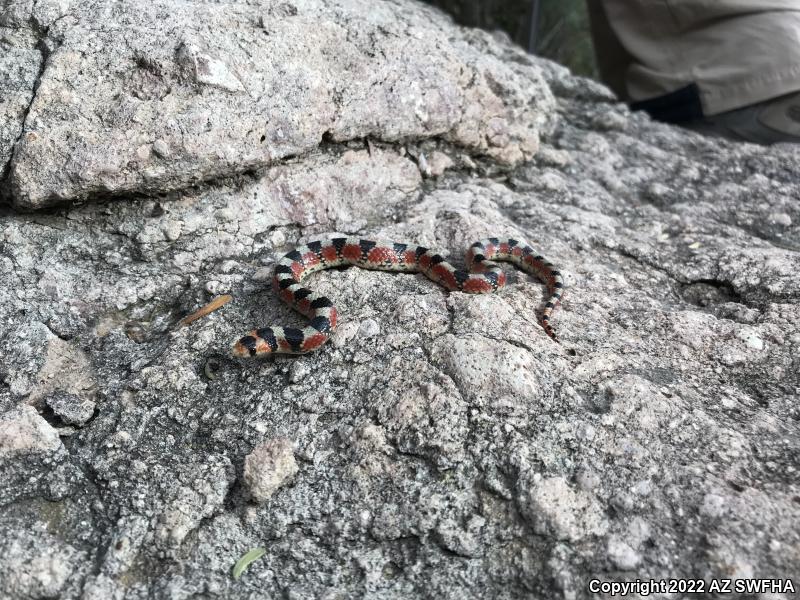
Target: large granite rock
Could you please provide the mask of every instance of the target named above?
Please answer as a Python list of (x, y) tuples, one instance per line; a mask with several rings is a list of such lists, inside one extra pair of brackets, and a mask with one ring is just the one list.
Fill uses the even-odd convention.
[[(0, 598), (218, 598), (415, 597), (590, 598), (590, 579), (788, 577), (800, 566), (799, 440), (800, 350), (800, 151), (790, 146), (767, 148), (708, 139), (628, 113), (603, 87), (519, 52), (502, 39), (456, 27), (431, 9), (409, 2), (282, 3), (5, 3), (0, 23), (7, 54), (0, 58), (3, 88), (0, 156), (10, 157), (5, 193), (21, 208), (95, 196), (95, 201), (32, 213), (0, 211)], [(496, 296), (451, 295), (421, 276), (350, 270), (316, 274), (308, 284), (336, 300), (342, 322), (331, 343), (312, 356), (237, 363), (226, 354), (231, 342), (254, 325), (303, 322), (277, 300), (268, 285), (273, 261), (296, 243), (332, 231), (423, 243), (458, 257), (470, 242), (490, 234), (526, 238), (562, 268), (569, 286), (564, 307), (554, 317), (563, 345), (551, 342), (535, 321), (543, 287), (520, 273)], [(266, 442), (278, 439), (293, 457), (292, 474), (253, 503), (244, 461)], [(235, 301), (186, 327), (179, 320), (223, 292)], [(267, 550), (237, 581), (230, 576), (236, 559), (257, 546)]]
[[(480, 53), (439, 13), (416, 4), (351, 0), (334, 4), (317, 0), (302, 2), (215, 3), (187, 2), (120, 3), (92, 0), (70, 3), (47, 29), (47, 59), (29, 110), (11, 112), (10, 135), (0, 138), (0, 165), (11, 159), (7, 184), (14, 204), (28, 209), (89, 196), (164, 192), (209, 179), (250, 171), (311, 151), (323, 141), (337, 142), (368, 137), (391, 142), (432, 137), (444, 138), (471, 153), (486, 154), (509, 166), (530, 158), (537, 149), (539, 130), (552, 114), (553, 100), (536, 69)], [(28, 50), (27, 39), (10, 39), (11, 49), (20, 54)], [(28, 76), (19, 83), (21, 100), (34, 84)], [(12, 59), (12, 73), (30, 62)], [(14, 117), (26, 119), (20, 136)]]

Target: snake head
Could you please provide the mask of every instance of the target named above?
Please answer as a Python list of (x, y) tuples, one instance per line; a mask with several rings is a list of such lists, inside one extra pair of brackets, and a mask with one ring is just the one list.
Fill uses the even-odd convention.
[(268, 355), (276, 351), (278, 347), (276, 336), (272, 328), (266, 327), (260, 329), (254, 330), (238, 340), (233, 346), (231, 352), (235, 357), (244, 358), (259, 356)]
[(233, 356), (240, 358), (247, 358), (271, 353), (271, 348), (264, 340), (254, 335), (254, 332), (239, 339), (233, 346), (231, 350)]

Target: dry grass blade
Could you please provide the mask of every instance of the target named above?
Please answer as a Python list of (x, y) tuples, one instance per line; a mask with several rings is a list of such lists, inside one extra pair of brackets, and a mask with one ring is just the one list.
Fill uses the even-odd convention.
[(183, 318), (179, 323), (179, 327), (185, 326), (217, 310), (232, 300), (232, 296), (226, 294), (215, 298), (211, 301), (193, 313)]

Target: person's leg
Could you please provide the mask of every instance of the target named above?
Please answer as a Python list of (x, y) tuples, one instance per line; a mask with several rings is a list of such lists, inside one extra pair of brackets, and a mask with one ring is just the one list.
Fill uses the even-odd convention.
[(597, 67), (604, 82), (621, 98), (627, 98), (626, 81), (627, 71), (632, 61), (632, 57), (621, 43), (609, 23), (602, 3), (596, 0), (587, 0), (588, 11)]
[[(798, 141), (797, 116), (800, 85), (800, 4), (792, 0), (601, 0), (589, 0), (593, 28), (606, 21), (605, 31), (612, 34), (629, 55), (624, 84), (608, 81), (636, 109), (644, 109), (656, 118), (731, 137), (764, 143), (779, 141)], [(598, 57), (611, 58), (619, 55), (613, 44), (594, 34)], [(606, 67), (601, 73), (614, 71)]]

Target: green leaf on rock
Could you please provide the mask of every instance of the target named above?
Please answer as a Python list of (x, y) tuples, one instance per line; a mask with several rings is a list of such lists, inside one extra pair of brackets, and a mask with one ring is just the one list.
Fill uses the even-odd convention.
[(254, 548), (249, 551), (240, 558), (233, 567), (233, 576), (234, 580), (238, 580), (239, 578), (252, 562), (262, 557), (267, 551), (263, 548)]

